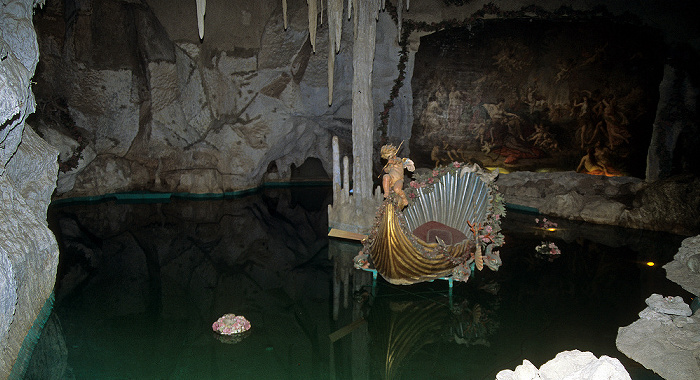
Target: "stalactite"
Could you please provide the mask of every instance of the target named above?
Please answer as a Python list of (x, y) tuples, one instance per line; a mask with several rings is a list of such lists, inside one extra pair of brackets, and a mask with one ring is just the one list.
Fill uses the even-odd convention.
[(342, 34), (342, 26), (343, 0), (327, 0), (328, 2), (327, 10), (328, 16), (329, 38), (328, 61), (328, 104), (332, 105), (334, 76), (335, 56), (339, 51)]
[(376, 38), (376, 24), (375, 17), (378, 12), (378, 0), (360, 0), (355, 2), (357, 28), (356, 26), (353, 48), (352, 126), (353, 150), (353, 195), (357, 209), (362, 209), (363, 201), (371, 199), (372, 181), (372, 162), (374, 119), (372, 92), (372, 75)]
[(410, 7), (410, 0), (406, 0), (406, 11), (409, 11)]
[[(380, 0), (381, 2), (380, 10), (381, 8), (381, 10), (385, 10), (385, 6), (386, 4), (385, 0)], [(400, 3), (400, 0), (399, 1)]]
[(329, 29), (334, 36), (335, 46), (335, 51), (337, 54), (340, 50), (342, 33), (342, 26), (343, 22), (342, 18), (343, 12), (343, 0), (329, 0), (329, 6), (328, 11), (330, 20), (332, 13), (334, 21), (334, 25), (329, 22)]
[(353, 0), (348, 0), (348, 6), (347, 4), (348, 12), (348, 20), (350, 20), (352, 14), (353, 6)]
[(283, 21), (284, 26), (284, 30), (287, 30), (288, 25), (287, 10), (287, 0), (282, 0)]
[(402, 0), (398, 0), (397, 5), (397, 19), (398, 39), (399, 43), (401, 42), (402, 28), (402, 12), (403, 4)]
[(206, 8), (206, 0), (196, 0), (197, 15), (197, 19), (199, 36), (200, 40), (203, 39), (204, 35), (204, 19)]
[[(327, 69), (328, 81), (328, 106), (332, 105), (333, 95), (334, 77), (335, 55), (334, 47), (332, 41), (329, 41), (328, 54), (328, 65)], [(330, 16), (329, 18), (329, 26), (331, 25)]]
[(308, 17), (310, 38), (310, 42), (312, 46), (312, 49), (314, 53), (316, 52), (315, 45), (316, 41), (316, 37), (318, 9), (317, 8), (318, 0), (307, 0), (308, 8)]
[(323, 25), (323, 15), (324, 11), (323, 0), (319, 0), (320, 8), (320, 25)]
[(356, 34), (357, 30), (357, 17), (358, 1), (360, 0), (352, 0), (353, 2), (353, 11), (354, 19), (353, 17), (354, 23), (354, 35)]

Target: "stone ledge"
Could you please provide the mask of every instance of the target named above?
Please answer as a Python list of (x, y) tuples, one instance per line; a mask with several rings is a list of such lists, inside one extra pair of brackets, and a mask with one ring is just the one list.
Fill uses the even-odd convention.
[(692, 176), (684, 176), (648, 183), (638, 178), (626, 177), (606, 177), (570, 172), (543, 173), (527, 172), (515, 172), (499, 176), (497, 183), (507, 203), (534, 208), (544, 214), (574, 220), (581, 220), (598, 224), (614, 225), (630, 228), (669, 232), (688, 236), (700, 233), (700, 179)]

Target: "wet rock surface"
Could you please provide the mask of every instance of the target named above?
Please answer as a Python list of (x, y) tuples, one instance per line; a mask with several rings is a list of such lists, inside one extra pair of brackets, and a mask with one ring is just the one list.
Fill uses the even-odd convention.
[(573, 172), (553, 173), (516, 172), (500, 175), (497, 183), (508, 204), (533, 208), (544, 214), (574, 220), (579, 220), (599, 224), (614, 225), (631, 228), (671, 232), (682, 235), (692, 235), (700, 233), (700, 179), (690, 176), (675, 177), (651, 183), (632, 177), (615, 177), (595, 176)]
[[(629, 357), (669, 380), (687, 380), (700, 378), (700, 316), (696, 307), (693, 309), (678, 296), (653, 294), (646, 301), (648, 307), (639, 313), (640, 319), (627, 326), (619, 328), (616, 343), (618, 349)], [(700, 275), (695, 264), (695, 259), (700, 256), (700, 235), (684, 239), (674, 259), (664, 266), (668, 278), (697, 296), (700, 289)]]

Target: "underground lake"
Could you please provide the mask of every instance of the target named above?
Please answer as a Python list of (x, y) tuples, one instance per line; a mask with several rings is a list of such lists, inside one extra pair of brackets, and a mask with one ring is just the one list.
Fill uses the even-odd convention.
[[(465, 283), (455, 282), (452, 288), (443, 280), (406, 286), (393, 285), (353, 266), (353, 258), (361, 247), (357, 242), (328, 238), (327, 207), (332, 198), (329, 186), (267, 188), (244, 196), (195, 197), (186, 195), (105, 198), (91, 201), (56, 202), (49, 208), (49, 223), (59, 242), (60, 256), (53, 309), (29, 361), (25, 379), (493, 379), (499, 370), (516, 368), (525, 358), (538, 367), (563, 350), (577, 350), (619, 358), (633, 379), (661, 379), (621, 353), (614, 346), (618, 328), (636, 321), (650, 294), (681, 295), (690, 304), (691, 295), (666, 278), (662, 266), (674, 257), (683, 236), (553, 219), (553, 231), (541, 227), (545, 216), (508, 209), (502, 225), (506, 243), (500, 250), (503, 264), (498, 271), (478, 271)], [(246, 317), (252, 327), (238, 337), (225, 339), (212, 331), (212, 323), (227, 312)], [(555, 255), (541, 254), (535, 247), (552, 242), (561, 252)]]

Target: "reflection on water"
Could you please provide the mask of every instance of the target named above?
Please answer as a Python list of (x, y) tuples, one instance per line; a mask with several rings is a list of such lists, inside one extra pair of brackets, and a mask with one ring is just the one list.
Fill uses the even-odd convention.
[[(318, 187), (268, 190), (245, 198), (209, 200), (173, 199), (166, 203), (130, 204), (111, 202), (51, 207), (50, 222), (62, 247), (54, 311), (34, 352), (26, 378), (47, 379), (439, 379), (493, 379), (498, 370), (517, 367), (526, 358), (538, 366), (564, 350), (576, 349), (619, 358), (634, 378), (657, 378), (615, 349), (616, 328), (633, 323), (650, 293), (690, 296), (665, 278), (661, 265), (670, 260), (680, 244), (680, 237), (560, 221), (555, 233), (535, 229), (534, 216), (509, 212), (503, 224), (507, 244), (501, 249), (503, 265), (498, 272), (480, 271), (467, 283), (455, 283), (451, 297), (446, 281), (396, 287), (352, 267), (352, 259), (359, 249), (359, 244), (326, 238), (329, 189)], [(253, 324), (249, 334), (233, 341), (222, 342), (211, 331), (211, 323), (226, 312), (243, 315)], [(545, 240), (555, 242), (563, 253), (553, 261), (538, 255), (533, 248)], [(645, 266), (646, 261), (656, 261), (656, 267)]]

